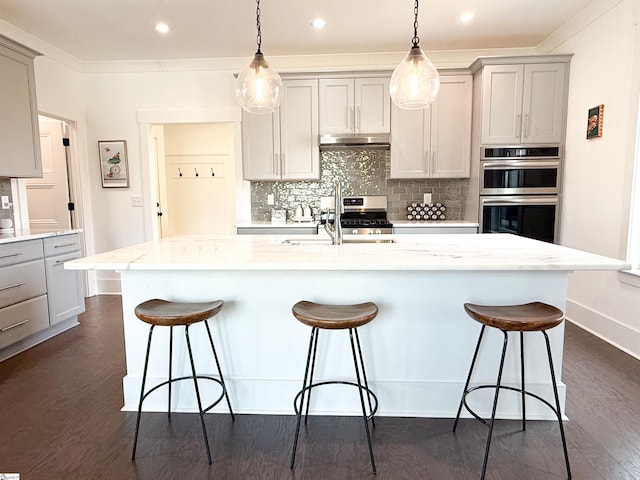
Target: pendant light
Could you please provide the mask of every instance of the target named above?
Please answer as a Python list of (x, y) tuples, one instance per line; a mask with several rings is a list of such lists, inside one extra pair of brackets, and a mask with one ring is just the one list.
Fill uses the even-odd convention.
[(412, 47), (402, 62), (397, 66), (392, 75), (390, 83), (390, 94), (392, 99), (397, 106), (404, 109), (422, 109), (430, 105), (437, 97), (440, 86), (440, 81), (438, 71), (419, 46), (418, 29), (418, 0), (415, 0), (414, 13), (414, 35), (412, 41)]
[(256, 0), (257, 4), (256, 10), (257, 32), (257, 50), (248, 68), (241, 72), (236, 79), (235, 90), (236, 98), (241, 107), (248, 112), (260, 114), (267, 113), (271, 113), (277, 110), (282, 99), (284, 89), (282, 81), (278, 73), (267, 65), (261, 50), (260, 0)]

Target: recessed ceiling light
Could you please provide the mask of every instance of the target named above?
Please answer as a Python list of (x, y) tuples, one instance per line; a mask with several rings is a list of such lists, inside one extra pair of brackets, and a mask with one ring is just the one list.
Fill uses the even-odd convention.
[(326, 26), (326, 22), (324, 19), (320, 18), (315, 18), (311, 23), (312, 26), (317, 29), (322, 29)]
[(458, 18), (461, 23), (469, 23), (474, 17), (474, 13), (472, 12), (467, 12), (460, 14)]
[(162, 23), (157, 23), (154, 27), (157, 32), (162, 34), (166, 34), (170, 31), (170, 27), (165, 23), (164, 23), (160, 22)]

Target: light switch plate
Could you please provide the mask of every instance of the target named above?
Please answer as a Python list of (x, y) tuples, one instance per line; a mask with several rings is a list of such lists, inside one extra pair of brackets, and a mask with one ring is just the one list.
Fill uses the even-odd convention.
[(423, 201), (425, 204), (429, 204), (432, 203), (432, 193), (424, 193), (423, 196)]
[(143, 207), (143, 200), (142, 196), (132, 196), (131, 199), (131, 203), (132, 207)]

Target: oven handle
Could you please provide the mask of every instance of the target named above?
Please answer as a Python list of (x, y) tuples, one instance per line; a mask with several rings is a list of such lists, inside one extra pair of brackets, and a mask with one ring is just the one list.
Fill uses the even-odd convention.
[(489, 197), (481, 198), (481, 204), (484, 206), (518, 205), (558, 205), (558, 196), (513, 196), (511, 197), (503, 196), (501, 197)]
[(482, 162), (482, 166), (484, 170), (492, 170), (508, 168), (529, 169), (552, 168), (560, 168), (560, 161), (529, 161), (531, 160), (523, 161), (517, 160), (495, 161), (485, 161)]

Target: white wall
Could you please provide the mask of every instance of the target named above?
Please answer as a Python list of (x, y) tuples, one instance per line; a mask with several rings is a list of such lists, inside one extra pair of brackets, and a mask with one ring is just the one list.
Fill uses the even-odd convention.
[[(549, 47), (553, 53), (574, 53), (571, 64), (567, 126), (566, 153), (561, 221), (561, 243), (567, 246), (625, 260), (629, 220), (629, 211), (638, 109), (640, 42), (637, 23), (639, 2), (635, 0), (604, 0), (593, 4), (540, 47)], [(581, 272), (570, 275), (567, 315), (570, 319), (640, 358), (640, 289), (620, 281), (620, 275), (612, 272)], [(587, 110), (604, 103), (603, 138), (586, 140)]]

